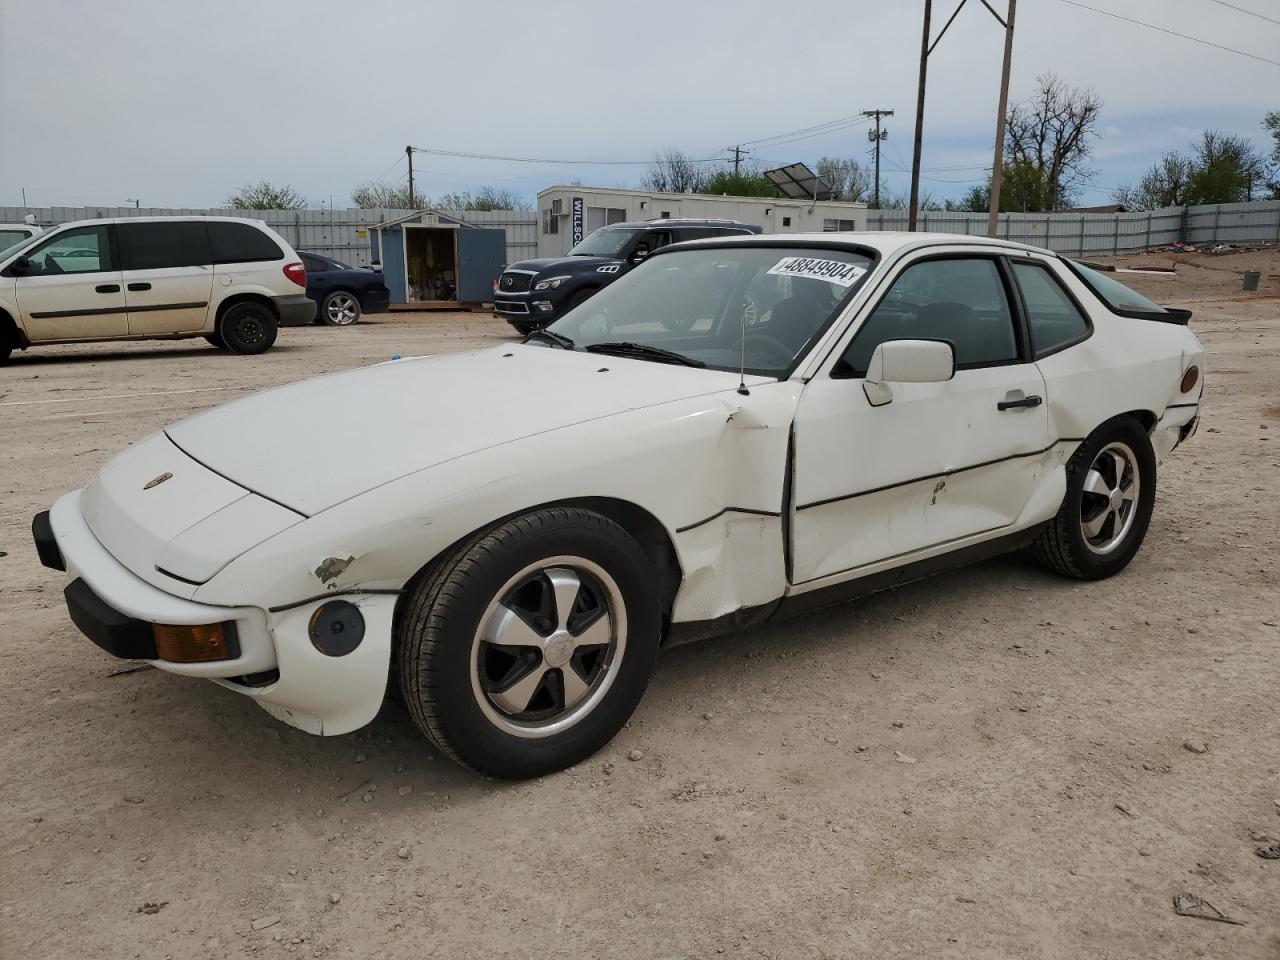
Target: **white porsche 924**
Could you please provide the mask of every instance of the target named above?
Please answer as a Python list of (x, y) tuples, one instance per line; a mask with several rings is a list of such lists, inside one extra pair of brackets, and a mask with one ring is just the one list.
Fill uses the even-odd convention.
[(526, 342), (449, 355), (394, 361), (268, 391), (189, 418), (119, 454), (85, 489), (65, 495), (32, 524), (42, 562), (67, 573), (66, 599), (72, 621), (105, 651), (181, 675), (207, 677), (254, 700), (279, 719), (317, 735), (344, 734), (370, 722), (395, 683), (418, 726), (442, 751), (471, 768), (511, 779), (539, 775), (580, 761), (611, 739), (636, 708), (664, 643), (746, 626), (1022, 547), (1063, 575), (1091, 580), (1116, 574), (1131, 561), (1149, 527), (1159, 462), (1198, 426), (1202, 349), (1183, 312), (1161, 308), (1105, 274), (1034, 247), (948, 235), (871, 233), (743, 237), (669, 246)]

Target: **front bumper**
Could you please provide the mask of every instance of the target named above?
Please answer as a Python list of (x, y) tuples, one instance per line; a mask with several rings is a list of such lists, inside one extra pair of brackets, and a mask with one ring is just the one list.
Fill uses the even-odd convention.
[[(145, 660), (165, 672), (210, 679), (251, 698), (278, 719), (312, 733), (324, 735), (347, 733), (368, 723), (377, 713), (384, 698), (390, 660), (391, 630), (397, 595), (359, 595), (345, 597), (358, 606), (365, 623), (364, 640), (346, 656), (329, 656), (312, 644), (309, 629), (313, 613), (331, 598), (323, 595), (274, 612), (259, 606), (219, 606), (176, 597), (138, 578), (103, 548), (81, 516), (79, 491), (61, 497), (47, 514), (40, 514), (33, 523), (33, 535), (43, 564), (64, 570), (70, 583), (65, 593), (72, 621), (96, 644), (114, 656)], [(235, 640), (231, 658), (212, 662), (176, 663), (157, 659), (150, 629), (153, 624), (196, 625), (233, 623)]]
[(297, 326), (309, 324), (315, 319), (317, 307), (315, 303), (303, 293), (298, 295), (282, 296), (273, 298), (279, 318), (278, 322), (280, 326)]

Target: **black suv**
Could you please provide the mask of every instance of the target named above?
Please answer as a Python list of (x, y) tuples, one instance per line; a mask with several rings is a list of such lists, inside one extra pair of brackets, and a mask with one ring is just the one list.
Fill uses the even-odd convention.
[(724, 219), (656, 219), (643, 222), (617, 223), (596, 230), (563, 257), (522, 261), (508, 266), (499, 279), (494, 296), (494, 311), (523, 334), (546, 326), (639, 263), (655, 250), (671, 243), (704, 238), (762, 233), (761, 227)]

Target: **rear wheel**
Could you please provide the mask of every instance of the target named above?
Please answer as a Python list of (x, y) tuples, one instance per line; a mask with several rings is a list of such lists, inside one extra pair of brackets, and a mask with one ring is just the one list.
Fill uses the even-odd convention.
[(277, 320), (269, 308), (257, 302), (242, 302), (233, 305), (224, 312), (219, 323), (217, 333), (228, 349), (235, 353), (249, 355), (263, 353), (274, 344), (278, 330)]
[(326, 296), (321, 305), (320, 312), (320, 319), (325, 323), (331, 325), (349, 325), (358, 322), (362, 313), (358, 298), (353, 294), (347, 291), (336, 291)]
[(1040, 562), (1059, 573), (1079, 579), (1101, 579), (1113, 575), (1127, 566), (1141, 545), (1148, 528), (1154, 504), (1156, 481), (1156, 459), (1147, 433), (1133, 417), (1123, 416), (1104, 423), (1080, 446), (1067, 465), (1067, 494), (1057, 514), (1031, 547)]
[(650, 563), (636, 541), (610, 519), (579, 508), (548, 508), (511, 520), (465, 544), (422, 579), (409, 598), (398, 639), (398, 673), (404, 699), (417, 725), (442, 751), (471, 769), (514, 780), (543, 775), (584, 760), (610, 740), (628, 719), (641, 698), (655, 662), (661, 626), (660, 604)]

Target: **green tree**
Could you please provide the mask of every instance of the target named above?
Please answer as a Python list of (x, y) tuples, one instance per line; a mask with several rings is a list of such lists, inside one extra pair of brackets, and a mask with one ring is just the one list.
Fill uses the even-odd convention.
[(1248, 138), (1212, 130), (1203, 131), (1200, 142), (1192, 145), (1190, 154), (1170, 152), (1148, 170), (1135, 186), (1124, 186), (1114, 194), (1116, 201), (1138, 210), (1187, 205), (1243, 202), (1270, 189), (1275, 193), (1276, 185), (1267, 183), (1267, 160)]
[(777, 194), (773, 183), (761, 173), (755, 169), (741, 170), (736, 175), (731, 167), (726, 166), (715, 171), (706, 182), (702, 191), (708, 194), (748, 197), (773, 197)]
[(1037, 77), (1038, 89), (1034, 94), (1009, 109), (1006, 122), (1005, 153), (1007, 163), (1014, 171), (1015, 184), (1006, 181), (1002, 188), (1001, 210), (1007, 209), (1002, 195), (1006, 189), (1019, 191), (1012, 210), (1043, 211), (1063, 209), (1070, 206), (1075, 187), (1087, 180), (1091, 174), (1086, 165), (1097, 135), (1096, 128), (1104, 101), (1092, 90), (1071, 87), (1050, 72)]
[(276, 185), (264, 180), (257, 183), (244, 185), (235, 193), (227, 197), (226, 204), (229, 208), (240, 209), (270, 210), (279, 209), (301, 209), (306, 207), (306, 200), (291, 187), (286, 185)]

